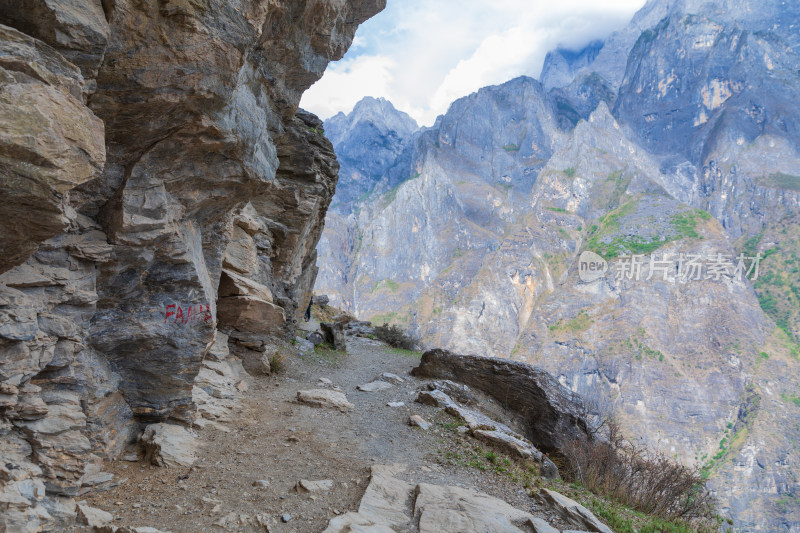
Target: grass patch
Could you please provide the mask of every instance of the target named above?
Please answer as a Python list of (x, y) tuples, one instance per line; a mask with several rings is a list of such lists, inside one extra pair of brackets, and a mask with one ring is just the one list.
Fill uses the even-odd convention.
[(315, 346), (313, 354), (311, 356), (316, 359), (321, 363), (323, 362), (331, 367), (337, 368), (341, 366), (347, 356), (346, 352), (337, 351), (327, 344), (322, 344)]
[(700, 237), (696, 230), (697, 226), (700, 221), (707, 221), (711, 219), (712, 215), (705, 211), (699, 209), (696, 209), (672, 215), (671, 219), (671, 224), (677, 235), (673, 240), (677, 240), (685, 238), (689, 238), (696, 239)]
[(585, 248), (594, 252), (608, 260), (627, 255), (648, 255), (670, 242), (685, 239), (697, 239), (701, 238), (697, 230), (699, 224), (712, 218), (709, 212), (697, 209), (689, 210), (673, 215), (670, 220), (670, 233), (663, 235), (655, 235), (649, 238), (637, 235), (628, 235), (620, 234), (621, 228), (621, 219), (635, 211), (637, 201), (631, 201), (608, 213), (599, 220), (599, 224), (592, 225)]
[(400, 287), (398, 283), (390, 279), (385, 279), (375, 283), (369, 293), (372, 294), (382, 290), (387, 291), (393, 293), (398, 291)]
[(568, 333), (573, 334), (586, 331), (593, 323), (592, 318), (582, 309), (577, 316), (565, 322), (561, 320), (557, 323), (550, 326), (549, 328), (551, 332), (560, 333)]
[(277, 350), (269, 359), (270, 369), (271, 373), (279, 373), (285, 370), (285, 362), (288, 355), (282, 350)]
[(576, 175), (576, 171), (575, 167), (568, 167), (562, 171), (564, 175), (571, 179), (575, 177)]
[(420, 359), (422, 356), (422, 352), (413, 350), (392, 347), (388, 347), (386, 350), (388, 353)]
[(782, 398), (785, 402), (794, 404), (795, 406), (800, 407), (800, 397), (796, 395), (789, 395), (783, 392), (782, 397)]
[(748, 257), (754, 257), (760, 251), (761, 257), (758, 277), (753, 283), (761, 308), (786, 335), (794, 346), (789, 349), (798, 356), (800, 345), (800, 233), (794, 225), (790, 223), (783, 228), (783, 232), (772, 231), (769, 238), (773, 241), (780, 241), (778, 245), (763, 250), (759, 250), (764, 235), (760, 234), (745, 241), (740, 251)]
[(758, 180), (759, 183), (768, 187), (786, 189), (798, 192), (800, 192), (800, 176), (797, 176), (784, 173), (774, 173), (767, 176), (763, 177)]
[(519, 145), (511, 143), (503, 146), (503, 150), (507, 152), (518, 152), (520, 149)]
[(570, 212), (565, 209), (560, 207), (546, 207), (548, 210), (559, 213), (568, 213)]

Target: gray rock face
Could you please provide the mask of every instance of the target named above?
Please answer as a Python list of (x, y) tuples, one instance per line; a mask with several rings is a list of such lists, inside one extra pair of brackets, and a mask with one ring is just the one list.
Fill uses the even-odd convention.
[(418, 127), (415, 121), (405, 113), (396, 110), (391, 103), (382, 98), (366, 97), (357, 103), (352, 112), (347, 115), (340, 113), (326, 120), (324, 125), (326, 134), (333, 144), (341, 167), (337, 189), (336, 202), (331, 206), (335, 210), (346, 214), (352, 211), (354, 203), (373, 193), (376, 187), (394, 187), (394, 183), (379, 184), (380, 179), (395, 162), (408, 144)]
[[(316, 274), (315, 248), (335, 185), (337, 162), (317, 117), (296, 110), (302, 92), (321, 76), (329, 60), (342, 58), (359, 23), (383, 8), (383, 0), (276, 2), (263, 1), (183, 3), (12, 0), (0, 6), (0, 172), (3, 176), (0, 234), (0, 454), (19, 476), (0, 476), (0, 494), (16, 494), (20, 482), (37, 485), (2, 510), (2, 529), (54, 529), (57, 516), (48, 514), (46, 502), (55, 495), (76, 495), (86, 474), (98, 471), (101, 459), (116, 457), (139, 423), (194, 419), (193, 390), (225, 395), (229, 382), (212, 384), (200, 371), (203, 357), (214, 358), (218, 327), (228, 334), (235, 355), (264, 357), (273, 337), (285, 337), (309, 299)], [(212, 419), (228, 407), (207, 405), (204, 415)]]
[(46, 44), (0, 23), (0, 75), (3, 81), (0, 90), (0, 113), (3, 118), (3, 131), (0, 140), (0, 170), (3, 180), (2, 197), (5, 215), (0, 222), (0, 273), (25, 261), (41, 242), (67, 229), (75, 214), (68, 203), (69, 191), (101, 174), (106, 155), (103, 123), (85, 104), (87, 87), (79, 69)]

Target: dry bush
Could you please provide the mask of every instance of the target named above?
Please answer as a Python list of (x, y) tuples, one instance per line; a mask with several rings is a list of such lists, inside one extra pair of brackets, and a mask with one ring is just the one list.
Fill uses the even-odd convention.
[(285, 368), (285, 364), (287, 357), (287, 353), (282, 350), (276, 350), (269, 358), (270, 369), (271, 373), (278, 373), (282, 372)]
[(647, 514), (669, 520), (682, 520), (707, 519), (713, 516), (713, 500), (705, 485), (699, 469), (679, 464), (662, 453), (648, 451), (630, 442), (622, 436), (618, 425), (612, 421), (606, 421), (603, 425), (602, 437), (589, 440), (575, 440), (563, 450), (567, 464), (562, 473), (573, 481), (577, 481), (589, 490), (626, 506)]
[(374, 333), (377, 338), (393, 347), (408, 350), (414, 350), (417, 344), (417, 339), (408, 334), (404, 329), (397, 325), (389, 325), (385, 323), (381, 326), (374, 327)]

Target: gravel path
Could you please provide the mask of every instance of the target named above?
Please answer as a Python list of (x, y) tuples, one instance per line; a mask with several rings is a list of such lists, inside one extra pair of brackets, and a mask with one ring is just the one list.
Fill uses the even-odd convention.
[[(287, 360), (285, 369), (277, 376), (248, 378), (249, 390), (234, 421), (226, 425), (228, 433), (210, 427), (197, 431), (203, 445), (197, 465), (191, 468), (160, 468), (140, 463), (110, 462), (104, 469), (127, 481), (113, 490), (86, 495), (87, 503), (115, 514), (114, 525), (147, 526), (175, 532), (222, 531), (216, 523), (233, 512), (253, 517), (259, 514), (270, 523), (271, 533), (321, 532), (334, 515), (356, 509), (368, 482), (371, 464), (408, 463), (408, 481), (457, 485), (482, 491), (504, 499), (521, 510), (531, 511), (530, 499), (519, 483), (510, 481), (507, 476), (443, 458), (463, 456), (476, 446), (472, 438), (458, 434), (451, 419), (435, 408), (414, 403), (414, 394), (421, 382), (408, 374), (419, 362), (418, 356), (390, 348), (372, 339), (348, 339), (348, 354), (326, 351)], [(329, 379), (334, 387), (340, 387), (356, 408), (346, 413), (296, 403), (297, 390), (320, 388), (319, 378)], [(355, 388), (376, 378), (387, 371), (405, 378), (405, 382), (382, 392), (361, 392)], [(334, 488), (327, 493), (300, 493), (294, 488), (299, 480), (334, 480)], [(410, 414), (419, 414), (436, 425), (427, 432), (407, 424)], [(387, 402), (405, 402), (403, 407), (388, 407)], [(292, 517), (288, 522), (281, 521), (284, 514)], [(267, 481), (266, 486), (253, 486), (260, 481)]]

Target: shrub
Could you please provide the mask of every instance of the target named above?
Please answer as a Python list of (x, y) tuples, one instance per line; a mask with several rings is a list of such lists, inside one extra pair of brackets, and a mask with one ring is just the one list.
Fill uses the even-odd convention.
[(404, 329), (397, 325), (390, 325), (385, 323), (381, 326), (375, 327), (374, 331), (377, 338), (393, 347), (408, 350), (414, 350), (417, 344), (417, 339), (408, 334)]
[(602, 427), (602, 438), (576, 440), (562, 450), (568, 463), (562, 472), (569, 480), (578, 482), (594, 493), (646, 514), (668, 520), (686, 520), (704, 522), (713, 520), (713, 501), (709, 491), (705, 488), (700, 470), (679, 464), (662, 453), (651, 452), (637, 446), (623, 437), (617, 424), (607, 420)]
[(281, 350), (277, 351), (269, 358), (270, 370), (273, 373), (279, 373), (283, 371), (285, 367), (285, 361), (287, 357), (286, 353)]

